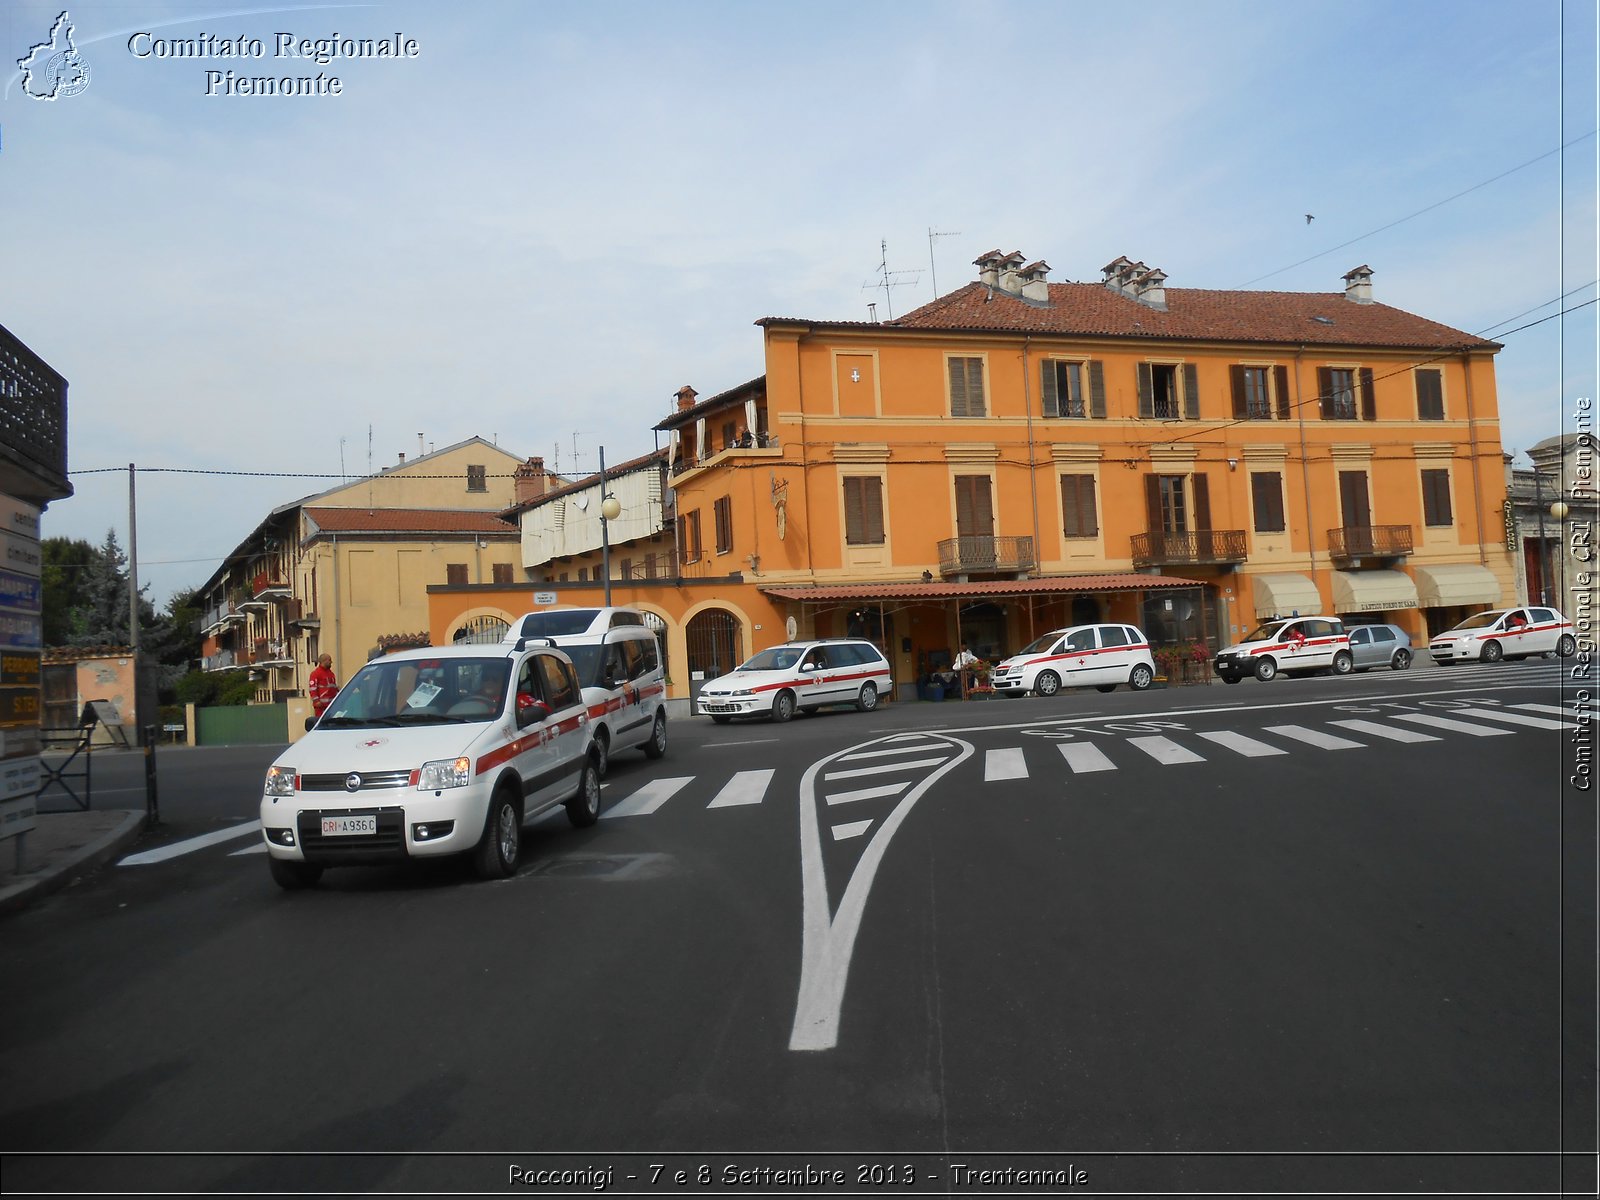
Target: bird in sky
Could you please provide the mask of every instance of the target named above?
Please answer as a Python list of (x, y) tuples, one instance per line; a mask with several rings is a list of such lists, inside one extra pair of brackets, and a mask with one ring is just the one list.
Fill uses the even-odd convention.
[(1305, 216), (1305, 220), (1308, 225), (1315, 219), (1313, 214), (1306, 213)]

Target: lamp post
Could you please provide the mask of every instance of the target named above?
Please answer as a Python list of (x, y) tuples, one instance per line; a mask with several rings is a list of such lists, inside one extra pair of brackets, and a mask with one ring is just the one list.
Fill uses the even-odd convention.
[(611, 607), (611, 579), (609, 537), (608, 523), (620, 515), (621, 509), (619, 501), (606, 492), (606, 478), (604, 450), (602, 446), (599, 451), (599, 479), (601, 496), (600, 517), (602, 544), (603, 602), (606, 607)]
[[(1551, 562), (1549, 545), (1547, 541), (1544, 521), (1546, 510), (1542, 496), (1543, 474), (1536, 470), (1534, 474), (1535, 482), (1535, 501), (1538, 519), (1540, 566), (1541, 573), (1539, 603), (1543, 605), (1550, 605)], [(1549, 506), (1548, 513), (1558, 524), (1564, 520), (1570, 511), (1567, 504), (1558, 498)], [(1565, 564), (1563, 557), (1563, 576)]]

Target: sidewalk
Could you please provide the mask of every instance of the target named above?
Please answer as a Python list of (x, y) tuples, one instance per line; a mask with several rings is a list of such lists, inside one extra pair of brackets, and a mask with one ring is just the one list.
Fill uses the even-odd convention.
[(23, 842), (21, 872), (18, 868), (17, 838), (0, 841), (0, 915), (17, 911), (38, 899), (68, 885), (120, 855), (136, 841), (145, 828), (145, 813), (131, 810), (89, 811), (39, 814), (34, 829), (21, 837)]

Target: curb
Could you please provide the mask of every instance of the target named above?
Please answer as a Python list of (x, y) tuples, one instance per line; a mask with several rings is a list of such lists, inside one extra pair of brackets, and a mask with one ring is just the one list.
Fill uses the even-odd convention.
[(119, 825), (95, 841), (84, 846), (51, 866), (47, 872), (23, 876), (0, 890), (0, 914), (8, 914), (19, 910), (31, 903), (64, 887), (80, 876), (98, 868), (119, 855), (141, 837), (147, 824), (144, 812), (129, 812)]

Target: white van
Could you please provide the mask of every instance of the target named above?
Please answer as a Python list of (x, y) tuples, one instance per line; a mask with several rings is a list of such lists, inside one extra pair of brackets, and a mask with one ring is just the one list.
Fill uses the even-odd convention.
[(640, 610), (627, 607), (598, 608), (548, 608), (530, 612), (513, 622), (503, 640), (539, 639), (569, 655), (577, 670), (593, 731), (600, 775), (605, 776), (611, 756), (623, 750), (640, 749), (651, 759), (663, 758), (667, 748), (666, 685), (658, 641)]
[(600, 812), (600, 783), (588, 712), (573, 662), (558, 650), (519, 643), (413, 649), (370, 661), (346, 684), (304, 737), (279, 755), (266, 773), (259, 813), (272, 876), (284, 889), (310, 886), (328, 866), (396, 862), (461, 853), (471, 853), (477, 873), (487, 878), (507, 877), (518, 865), (521, 825), (561, 804), (575, 827), (593, 825)]

